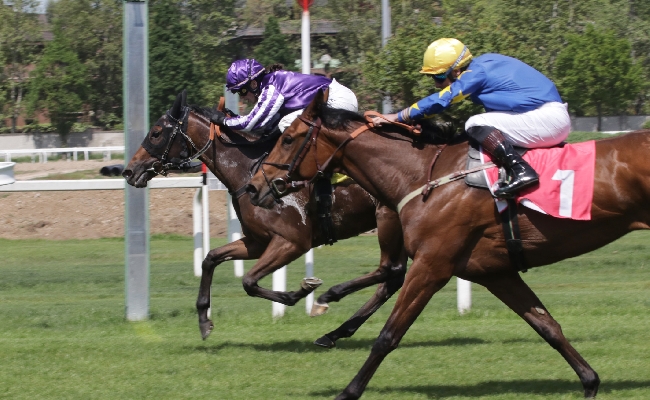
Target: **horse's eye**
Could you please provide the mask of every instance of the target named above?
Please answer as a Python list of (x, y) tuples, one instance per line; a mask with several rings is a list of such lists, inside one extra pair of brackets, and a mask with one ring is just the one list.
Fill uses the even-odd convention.
[(153, 128), (150, 134), (152, 138), (156, 138), (160, 136), (162, 130)]
[(293, 138), (290, 136), (285, 136), (283, 139), (283, 144), (287, 145), (291, 145), (289, 144), (293, 143)]

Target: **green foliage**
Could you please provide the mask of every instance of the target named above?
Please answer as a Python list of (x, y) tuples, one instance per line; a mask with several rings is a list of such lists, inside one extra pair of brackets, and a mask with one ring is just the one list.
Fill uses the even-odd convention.
[(650, 120), (649, 120), (645, 122), (642, 126), (643, 129), (650, 129)]
[(197, 93), (188, 93), (189, 97), (201, 99), (209, 104), (217, 104), (219, 99), (224, 93), (225, 78), (226, 72), (237, 51), (239, 50), (238, 43), (232, 39), (238, 27), (235, 4), (235, 0), (221, 0), (217, 2), (213, 0), (189, 0), (185, 5), (184, 11), (188, 19), (184, 21), (191, 33), (191, 49), (194, 64), (201, 79), (197, 85)]
[(0, 120), (11, 117), (11, 132), (15, 131), (16, 119), (25, 110), (23, 101), (28, 83), (30, 65), (37, 60), (39, 50), (38, 45), (42, 40), (42, 32), (37, 20), (37, 16), (33, 12), (39, 5), (38, 0), (16, 0), (9, 3), (4, 2), (0, 3), (0, 55)]
[(178, 93), (184, 89), (188, 91), (188, 103), (198, 103), (202, 102), (198, 88), (199, 78), (197, 68), (195, 67), (193, 54), (191, 46), (191, 31), (187, 23), (183, 22), (179, 16), (182, 15), (180, 5), (174, 0), (154, 0), (149, 3), (150, 7), (149, 38), (149, 108), (150, 120), (152, 124), (171, 106)]
[(254, 54), (254, 58), (258, 60), (261, 64), (267, 67), (275, 63), (281, 63), (288, 69), (292, 69), (296, 56), (288, 44), (287, 37), (281, 33), (278, 21), (275, 17), (269, 17), (266, 23), (262, 41), (255, 50)]
[(84, 107), (93, 117), (93, 121), (103, 125), (102, 117), (107, 114), (112, 114), (121, 119), (122, 113), (122, 2), (117, 0), (61, 0), (51, 3), (48, 13), (54, 27), (63, 31), (68, 38), (74, 38), (68, 42), (69, 47), (77, 56), (86, 69), (89, 88), (88, 95), (84, 103)]
[(638, 94), (643, 82), (641, 67), (632, 59), (630, 42), (626, 39), (620, 39), (611, 31), (604, 31), (589, 24), (583, 34), (572, 34), (567, 36), (568, 42), (557, 58), (556, 77), (561, 94), (568, 101), (570, 109), (578, 115), (584, 115), (586, 111), (595, 112), (599, 117), (610, 112), (614, 115), (625, 111)]
[(71, 49), (64, 31), (55, 27), (53, 31), (54, 39), (47, 43), (42, 58), (34, 72), (30, 82), (28, 98), (30, 110), (40, 110), (46, 112), (60, 135), (63, 145), (67, 145), (67, 136), (76, 120), (80, 110), (88, 97), (89, 87), (87, 80), (87, 72), (85, 67), (79, 60), (77, 56)]

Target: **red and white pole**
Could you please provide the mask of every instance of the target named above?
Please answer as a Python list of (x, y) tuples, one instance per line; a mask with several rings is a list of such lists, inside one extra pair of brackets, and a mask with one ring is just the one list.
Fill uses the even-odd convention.
[(302, 74), (311, 74), (310, 35), (310, 21), (309, 6), (311, 6), (314, 0), (297, 0), (298, 4), (303, 8), (302, 18), (301, 33), (301, 48)]

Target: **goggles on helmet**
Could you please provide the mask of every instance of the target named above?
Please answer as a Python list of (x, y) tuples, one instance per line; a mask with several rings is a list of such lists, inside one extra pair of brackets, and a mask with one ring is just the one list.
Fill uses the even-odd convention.
[(239, 89), (235, 89), (231, 90), (231, 93), (234, 94), (238, 94), (242, 96), (244, 96), (247, 94), (248, 90), (247, 85)]

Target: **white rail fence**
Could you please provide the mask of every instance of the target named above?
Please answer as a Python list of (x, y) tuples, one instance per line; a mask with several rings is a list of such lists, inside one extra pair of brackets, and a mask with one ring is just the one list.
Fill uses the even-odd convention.
[[(152, 189), (179, 188), (197, 188), (193, 201), (193, 231), (194, 243), (193, 268), (195, 276), (202, 276), (202, 263), (210, 249), (208, 190), (226, 190), (225, 186), (213, 175), (209, 172), (207, 181), (204, 186), (202, 177), (177, 177), (155, 178), (150, 181), (148, 187)], [(10, 162), (0, 163), (0, 192), (51, 191), (110, 190), (123, 190), (127, 182), (123, 179), (54, 180), (14, 181), (13, 168), (14, 163)], [(460, 314), (468, 312), (471, 308), (471, 283), (457, 277), (457, 307)], [(233, 207), (230, 195), (228, 195), (228, 238), (230, 242), (238, 240), (242, 237), (240, 225)], [(274, 291), (286, 291), (286, 265), (273, 273), (272, 285)], [(314, 254), (312, 249), (305, 254), (305, 261), (306, 277), (314, 276)], [(273, 302), (272, 309), (272, 317), (280, 317), (284, 315), (285, 308), (283, 304)], [(242, 260), (234, 260), (234, 275), (240, 277), (244, 275), (244, 264)], [(305, 300), (306, 313), (309, 314), (313, 304), (314, 295), (312, 292)]]
[(49, 155), (54, 154), (72, 154), (72, 161), (78, 161), (78, 154), (83, 154), (85, 160), (89, 160), (89, 153), (103, 153), (103, 160), (111, 160), (111, 153), (124, 153), (124, 146), (105, 146), (101, 147), (79, 147), (57, 148), (26, 149), (10, 150), (0, 150), (0, 155), (4, 156), (4, 162), (12, 162), (12, 157), (25, 156), (31, 156), (33, 163), (38, 157), (38, 161), (42, 163), (46, 163)]
[[(202, 177), (179, 177), (153, 178), (147, 186), (152, 189), (191, 188), (197, 189), (193, 199), (193, 236), (194, 240), (193, 269), (194, 275), (198, 277), (202, 276), (202, 263), (210, 249), (208, 190), (226, 190), (225, 186), (213, 175), (209, 173), (211, 177), (204, 186)], [(74, 191), (93, 190), (124, 190), (126, 183), (124, 179), (49, 180), (15, 181), (13, 171), (14, 162), (0, 162), (0, 192)], [(241, 228), (232, 204), (231, 196), (228, 196), (229, 220), (229, 241), (235, 241), (241, 238)], [(280, 291), (286, 291), (286, 265), (279, 270), (273, 273), (273, 290)], [(283, 304), (272, 302), (272, 317), (280, 317), (284, 315), (285, 308)], [(242, 260), (235, 260), (235, 276), (240, 277), (244, 275), (244, 264)], [(313, 249), (306, 254), (306, 270), (313, 272)], [(313, 292), (306, 300), (306, 313), (310, 313), (313, 302)]]

